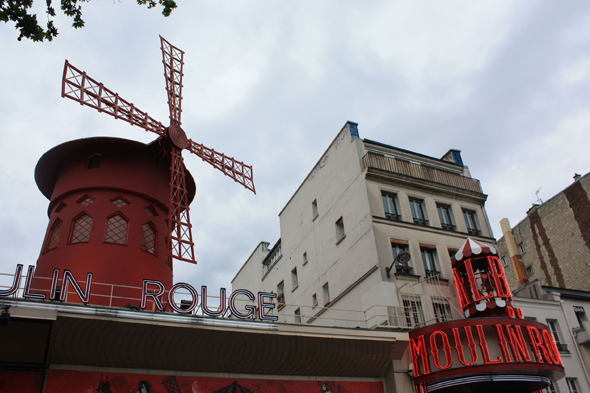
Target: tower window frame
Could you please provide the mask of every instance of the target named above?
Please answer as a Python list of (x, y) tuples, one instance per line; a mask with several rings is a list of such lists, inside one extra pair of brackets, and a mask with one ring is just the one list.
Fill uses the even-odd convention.
[(61, 232), (63, 228), (63, 221), (58, 218), (53, 224), (50, 228), (46, 238), (46, 241), (43, 253), (50, 251), (58, 247), (59, 241), (61, 236)]
[[(140, 249), (154, 255), (157, 255), (157, 230), (151, 221), (144, 223), (141, 227), (141, 236)], [(151, 230), (151, 236), (153, 239), (149, 240)], [(150, 247), (150, 242), (154, 243)]]
[(89, 242), (91, 234), (93, 221), (93, 217), (84, 211), (77, 216), (72, 220), (72, 222), (68, 244), (74, 244), (85, 243)]
[(121, 212), (117, 212), (107, 217), (106, 224), (105, 234), (104, 239), (104, 243), (113, 244), (123, 245), (127, 245), (128, 239), (129, 227), (130, 221)]

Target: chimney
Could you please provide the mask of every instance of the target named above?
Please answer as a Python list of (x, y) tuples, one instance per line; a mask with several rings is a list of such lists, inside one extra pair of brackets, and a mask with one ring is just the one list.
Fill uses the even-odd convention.
[(521, 286), (528, 283), (528, 278), (520, 255), (517, 246), (508, 218), (503, 218), (500, 222), (501, 227), (503, 234), (514, 269), (517, 275), (518, 285)]
[(578, 181), (581, 177), (581, 175), (577, 173), (575, 173), (574, 177), (573, 175), (574, 181)]

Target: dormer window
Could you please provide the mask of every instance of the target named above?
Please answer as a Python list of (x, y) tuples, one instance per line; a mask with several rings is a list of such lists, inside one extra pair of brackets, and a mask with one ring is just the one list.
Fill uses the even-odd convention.
[(118, 197), (111, 199), (110, 202), (111, 202), (118, 207), (122, 207), (127, 205), (131, 203), (130, 202), (121, 196), (118, 196)]
[(84, 206), (87, 206), (95, 201), (95, 198), (94, 198), (88, 194), (86, 194), (86, 195), (76, 201), (76, 203), (80, 204)]
[(93, 154), (88, 158), (87, 163), (86, 169), (95, 169), (100, 167), (101, 163), (102, 155), (100, 154)]

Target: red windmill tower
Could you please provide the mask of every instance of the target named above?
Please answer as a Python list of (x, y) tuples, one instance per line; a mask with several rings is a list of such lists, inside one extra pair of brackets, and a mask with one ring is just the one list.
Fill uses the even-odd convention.
[[(181, 150), (188, 150), (255, 193), (252, 175), (252, 167), (189, 139), (181, 127), (183, 62), (183, 52), (160, 36), (171, 124), (167, 127), (66, 61), (62, 80), (62, 97), (66, 97), (156, 134), (158, 138), (148, 145), (115, 138), (91, 138), (68, 142), (51, 149), (39, 160), (35, 176), (39, 188), (50, 201), (49, 209), (50, 223), (37, 266), (33, 288), (47, 291), (49, 280), (42, 281), (40, 277), (52, 278), (56, 269), (70, 270), (77, 280), (84, 282), (87, 272), (94, 272), (94, 281), (122, 286), (141, 286), (141, 278), (160, 279), (168, 288), (172, 283), (172, 258), (196, 264), (189, 207), (196, 190), (194, 181), (184, 166)], [(133, 290), (125, 291), (114, 304), (112, 286), (109, 305), (129, 304), (129, 296), (137, 297)], [(90, 299), (90, 303), (105, 304), (105, 300)], [(111, 244), (123, 245), (127, 248), (112, 249)], [(51, 287), (50, 297), (55, 296), (55, 288)], [(107, 296), (108, 288), (103, 288), (103, 296)], [(93, 285), (93, 295), (99, 290)], [(62, 235), (69, 227), (69, 235)]]

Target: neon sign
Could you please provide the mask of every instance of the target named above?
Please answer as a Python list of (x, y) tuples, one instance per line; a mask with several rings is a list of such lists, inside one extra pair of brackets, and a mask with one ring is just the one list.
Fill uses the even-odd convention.
[[(199, 306), (204, 315), (212, 317), (222, 317), (229, 312), (238, 319), (258, 319), (262, 321), (277, 321), (279, 317), (269, 314), (276, 306), (272, 301), (278, 295), (268, 292), (258, 292), (257, 296), (247, 289), (237, 289), (227, 298), (225, 288), (220, 288), (219, 306), (212, 310), (208, 304), (207, 286), (202, 286), (200, 294), (200, 304), (198, 291), (191, 285), (186, 283), (178, 283), (174, 285), (167, 291), (163, 283), (157, 280), (143, 279), (140, 309), (144, 310), (148, 305), (148, 300), (152, 301), (157, 311), (165, 311), (165, 299), (168, 306), (175, 312), (183, 314), (193, 314)], [(49, 295), (41, 293), (35, 293), (31, 287), (34, 276), (35, 266), (31, 265), (28, 268), (22, 296), (27, 299), (42, 300), (56, 300), (65, 301), (70, 284), (82, 303), (87, 304), (90, 300), (92, 285), (93, 274), (88, 272), (85, 283), (85, 289), (82, 288), (70, 270), (64, 270), (60, 279), (60, 269), (54, 269), (49, 290)], [(18, 263), (14, 276), (13, 282), (10, 288), (0, 291), (0, 296), (11, 296), (16, 295), (19, 289), (23, 271), (23, 265)], [(183, 303), (179, 306), (174, 299), (174, 294), (181, 289), (187, 291), (191, 298), (190, 302), (186, 307)], [(246, 300), (250, 302), (255, 302), (258, 304), (244, 304), (243, 311), (238, 308), (236, 302)], [(57, 286), (61, 281), (61, 287)]]

